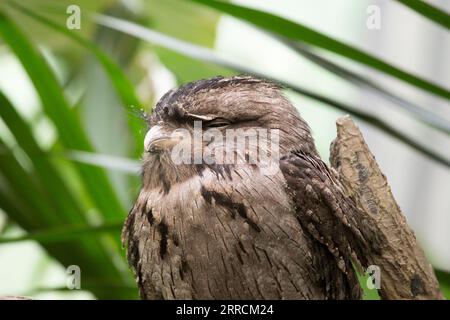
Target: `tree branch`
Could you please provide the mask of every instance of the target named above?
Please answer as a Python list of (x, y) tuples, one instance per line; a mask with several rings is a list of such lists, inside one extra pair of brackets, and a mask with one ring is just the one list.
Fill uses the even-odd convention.
[(430, 264), (427, 260), (423, 251), (420, 247), (413, 232), (407, 224), (406, 220), (394, 198), (385, 176), (380, 170), (361, 133), (358, 128), (348, 115), (337, 120), (337, 137), (331, 146), (330, 164), (338, 171), (342, 183), (346, 191), (356, 202), (363, 220), (365, 214), (371, 216), (375, 224), (374, 229), (384, 235), (387, 240), (383, 247), (381, 253), (367, 252), (366, 257), (370, 264), (378, 266), (381, 272), (381, 283), (380, 296), (384, 299), (443, 299), (436, 277)]

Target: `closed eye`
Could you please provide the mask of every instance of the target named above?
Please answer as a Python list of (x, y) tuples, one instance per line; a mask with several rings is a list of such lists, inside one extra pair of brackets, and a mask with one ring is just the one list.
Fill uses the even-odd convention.
[(209, 128), (222, 128), (227, 126), (231, 124), (231, 121), (228, 120), (223, 118), (217, 118), (215, 119), (214, 119), (205, 123), (205, 126)]

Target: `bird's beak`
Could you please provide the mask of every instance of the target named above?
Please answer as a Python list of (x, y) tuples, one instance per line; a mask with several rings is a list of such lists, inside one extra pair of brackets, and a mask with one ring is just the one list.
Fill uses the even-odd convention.
[(154, 153), (162, 151), (168, 149), (170, 149), (179, 142), (180, 142), (180, 138), (173, 135), (170, 131), (166, 130), (161, 126), (155, 125), (148, 131), (145, 137), (144, 142), (144, 147), (146, 152)]

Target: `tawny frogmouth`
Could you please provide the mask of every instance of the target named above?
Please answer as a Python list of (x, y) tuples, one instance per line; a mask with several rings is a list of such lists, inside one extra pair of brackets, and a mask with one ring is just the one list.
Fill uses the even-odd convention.
[[(127, 257), (135, 273), (141, 297), (147, 299), (360, 299), (361, 292), (352, 264), (361, 262), (362, 252), (368, 244), (360, 232), (365, 226), (355, 219), (355, 205), (344, 193), (335, 173), (319, 158), (309, 127), (274, 83), (248, 76), (238, 76), (197, 81), (168, 92), (157, 104), (149, 120), (150, 130), (146, 137), (142, 173), (142, 188), (123, 228), (123, 240), (127, 247)], [(194, 133), (194, 121), (201, 121), (203, 131), (213, 128), (224, 134), (226, 130), (249, 129), (279, 130), (279, 155), (275, 161), (278, 171), (268, 173), (258, 164), (241, 161), (226, 163), (198, 163), (175, 163), (172, 150), (182, 139), (172, 134), (178, 129)], [(213, 153), (231, 142), (226, 139), (213, 142), (205, 141), (193, 148), (207, 149)]]

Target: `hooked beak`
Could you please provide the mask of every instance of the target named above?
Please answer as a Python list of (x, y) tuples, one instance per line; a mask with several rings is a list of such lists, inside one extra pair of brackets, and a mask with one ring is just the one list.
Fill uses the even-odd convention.
[(144, 142), (144, 147), (145, 151), (151, 153), (155, 153), (163, 151), (163, 150), (170, 149), (174, 146), (180, 141), (180, 137), (175, 137), (172, 133), (167, 131), (161, 126), (155, 125), (148, 131), (145, 137)]

